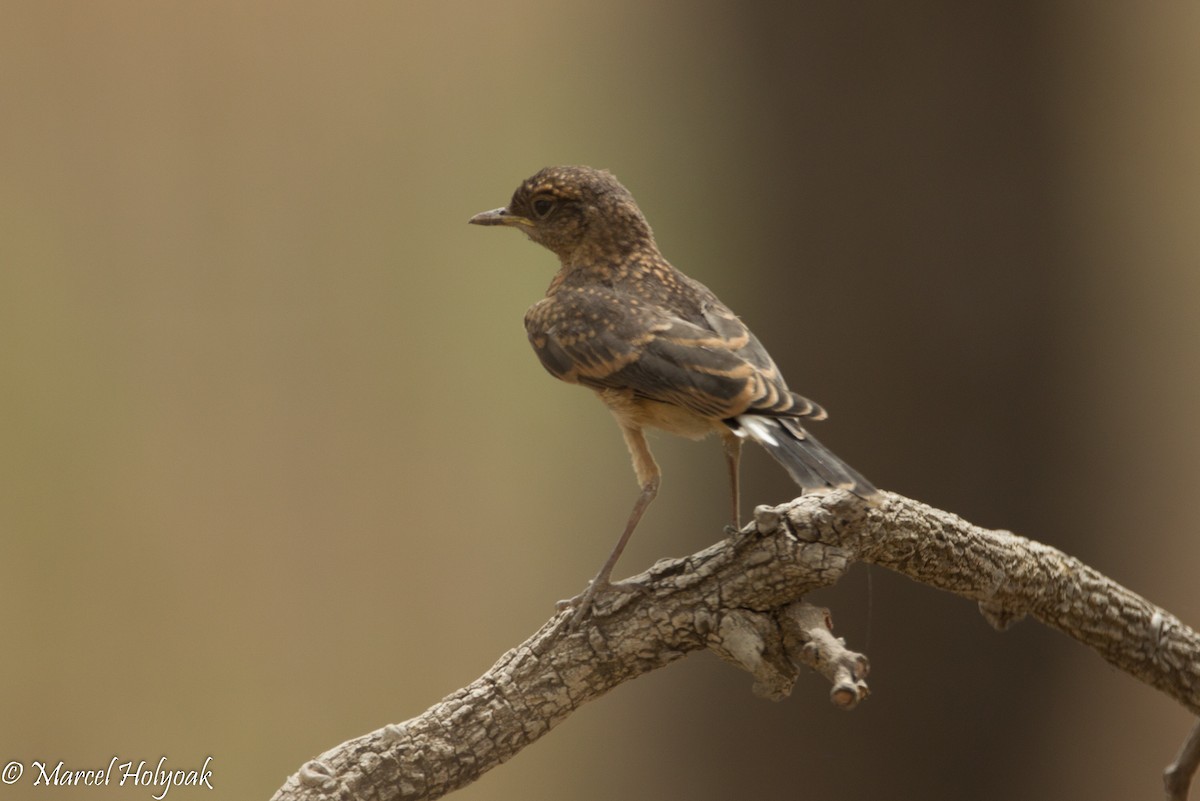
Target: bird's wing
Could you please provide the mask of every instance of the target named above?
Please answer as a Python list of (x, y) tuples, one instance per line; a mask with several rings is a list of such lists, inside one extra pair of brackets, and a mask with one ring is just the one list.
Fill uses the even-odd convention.
[(819, 406), (789, 391), (769, 355), (745, 325), (716, 299), (701, 304), (697, 313), (686, 315), (627, 297), (613, 290), (591, 287), (584, 289), (563, 289), (534, 305), (526, 315), (526, 328), (535, 351), (545, 368), (559, 379), (596, 388), (627, 389), (641, 397), (675, 405), (712, 419), (726, 419), (751, 411), (761, 414), (817, 418), (825, 416)]

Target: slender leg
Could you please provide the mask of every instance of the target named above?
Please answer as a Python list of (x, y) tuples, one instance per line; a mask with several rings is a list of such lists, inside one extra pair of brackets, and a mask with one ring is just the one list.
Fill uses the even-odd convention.
[(731, 432), (722, 432), (722, 438), (730, 479), (732, 503), (732, 523), (734, 531), (740, 530), (740, 492), (739, 469), (742, 439)]
[(641, 492), (632, 509), (625, 528), (613, 550), (588, 588), (581, 597), (569, 625), (574, 630), (588, 613), (596, 595), (610, 586), (610, 577), (615, 565), (644, 513), (657, 494), (660, 483), (661, 472), (650, 451), (641, 427), (628, 426), (622, 423), (622, 430), (632, 457), (635, 471), (641, 484)]

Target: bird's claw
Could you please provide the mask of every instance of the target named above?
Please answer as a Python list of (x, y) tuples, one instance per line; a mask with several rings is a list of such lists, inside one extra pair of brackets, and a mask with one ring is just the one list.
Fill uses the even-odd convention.
[(574, 608), (574, 613), (568, 618), (567, 629), (568, 633), (578, 631), (581, 623), (586, 619), (593, 608), (597, 597), (609, 592), (628, 593), (634, 593), (639, 589), (638, 585), (628, 582), (605, 582), (598, 584), (593, 580), (583, 592), (571, 598), (557, 601), (555, 605), (557, 612), (563, 612)]

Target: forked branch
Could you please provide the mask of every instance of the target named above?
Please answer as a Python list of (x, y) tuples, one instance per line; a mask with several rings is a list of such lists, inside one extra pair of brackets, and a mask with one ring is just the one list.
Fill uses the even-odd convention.
[(833, 702), (848, 709), (867, 697), (867, 661), (830, 633), (828, 613), (801, 601), (806, 594), (837, 581), (855, 561), (872, 562), (978, 602), (985, 617), (1000, 629), (1028, 615), (1095, 649), (1107, 662), (1165, 693), (1200, 715), (1200, 637), (1176, 618), (1079, 561), (1055, 549), (1008, 532), (980, 529), (953, 515), (889, 492), (872, 508), (846, 492), (806, 496), (779, 507), (759, 507), (755, 521), (738, 534), (684, 559), (663, 560), (625, 584), (629, 591), (598, 598), (592, 617), (575, 634), (566, 631), (570, 610), (559, 612), (528, 640), (502, 656), (484, 675), (405, 723), (392, 724), (336, 746), (302, 766), (274, 796), (274, 801), (309, 799), (433, 799), (465, 785), (538, 739), (582, 704), (631, 679), (706, 647), (755, 676), (754, 692), (774, 699), (788, 695), (802, 665), (811, 667), (831, 681)]

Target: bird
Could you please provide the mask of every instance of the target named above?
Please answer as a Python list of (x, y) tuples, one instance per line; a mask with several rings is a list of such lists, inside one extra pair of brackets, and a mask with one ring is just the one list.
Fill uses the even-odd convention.
[(754, 440), (782, 465), (804, 492), (844, 489), (873, 505), (879, 494), (873, 485), (813, 437), (804, 425), (827, 417), (822, 406), (790, 390), (774, 361), (749, 328), (707, 287), (676, 269), (661, 253), (652, 230), (633, 197), (610, 171), (583, 166), (552, 166), (539, 171), (519, 184), (506, 206), (475, 214), (469, 224), (515, 228), (558, 257), (560, 265), (543, 298), (528, 309), (524, 321), (529, 341), (543, 367), (555, 378), (592, 389), (614, 416), (629, 450), (640, 491), (617, 543), (585, 591), (568, 603), (575, 607), (569, 625), (574, 629), (586, 618), (596, 597), (613, 586), (611, 573), (640, 520), (659, 492), (662, 473), (647, 443), (646, 429), (657, 429), (695, 440), (716, 433), (723, 446), (731, 491), (731, 519), (734, 529), (740, 528), (739, 466), (743, 440)]

